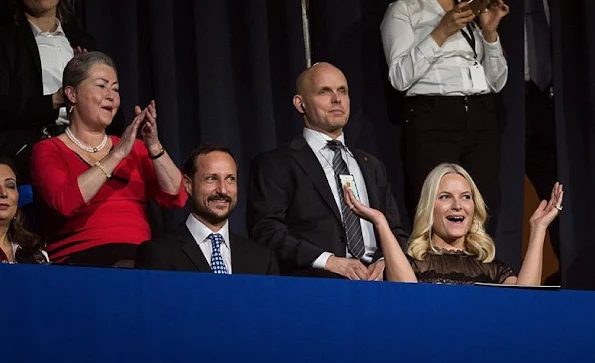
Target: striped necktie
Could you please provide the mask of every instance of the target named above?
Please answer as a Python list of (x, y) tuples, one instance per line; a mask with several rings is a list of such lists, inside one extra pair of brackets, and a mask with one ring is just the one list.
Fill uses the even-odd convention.
[(339, 175), (348, 175), (349, 171), (347, 165), (343, 159), (341, 153), (343, 146), (341, 142), (336, 140), (332, 140), (327, 142), (327, 147), (335, 153), (332, 161), (332, 165), (337, 179), (337, 183), (343, 219), (343, 223), (349, 251), (356, 258), (360, 259), (364, 256), (365, 250), (362, 231), (361, 229), (360, 218), (354, 214), (346, 204), (344, 200), (342, 187), (339, 179)]

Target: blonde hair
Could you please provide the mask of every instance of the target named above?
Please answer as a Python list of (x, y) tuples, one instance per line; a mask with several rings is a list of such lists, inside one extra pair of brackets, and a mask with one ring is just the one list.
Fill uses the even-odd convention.
[(432, 242), (432, 233), (434, 221), (433, 212), (440, 182), (446, 174), (458, 174), (465, 178), (471, 187), (472, 198), (475, 206), (471, 226), (465, 237), (465, 253), (475, 256), (485, 264), (493, 261), (495, 254), (495, 245), (493, 239), (486, 233), (484, 225), (488, 218), (487, 208), (482, 196), (473, 180), (466, 170), (459, 165), (451, 163), (442, 163), (434, 168), (425, 179), (421, 192), (414, 219), (413, 231), (410, 237), (407, 252), (410, 256), (418, 260), (423, 260), (428, 252), (428, 250), (437, 255), (441, 255), (442, 251), (434, 246)]

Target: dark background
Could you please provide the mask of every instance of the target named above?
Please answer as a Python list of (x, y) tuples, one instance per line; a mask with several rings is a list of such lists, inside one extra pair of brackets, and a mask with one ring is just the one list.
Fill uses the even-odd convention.
[[(229, 145), (240, 163), (239, 205), (231, 220), (232, 230), (245, 233), (244, 215), (249, 161), (257, 154), (301, 135), (302, 123), (291, 104), (296, 76), (306, 67), (300, 0), (80, 0), (77, 4), (79, 22), (97, 41), (100, 49), (112, 56), (118, 65), (123, 109), (130, 120), (134, 104), (146, 105), (151, 98), (157, 101), (160, 139), (178, 164), (199, 143), (209, 141)], [(595, 64), (595, 2), (588, 0), (550, 0), (551, 19), (554, 55), (554, 76), (559, 177), (565, 186), (564, 210), (560, 218), (562, 282), (568, 288), (595, 288), (595, 251), (593, 237), (595, 218), (591, 206), (595, 204), (595, 84), (594, 80)], [(389, 0), (315, 0), (310, 3), (310, 23), (313, 61), (328, 61), (342, 69), (349, 80), (352, 103), (352, 116), (346, 130), (347, 143), (377, 155), (387, 166), (396, 197), (403, 208), (400, 148), (401, 129), (397, 122), (401, 96), (390, 87), (380, 41), (379, 26)], [(503, 132), (501, 186), (502, 194), (496, 243), (499, 257), (517, 269), (520, 265), (523, 212), (524, 146), (523, 1), (510, 0), (511, 13), (501, 23), (500, 35), (509, 63), (509, 81), (502, 93), (506, 123)], [(155, 231), (176, 226), (186, 215), (181, 211), (163, 212), (155, 210)]]

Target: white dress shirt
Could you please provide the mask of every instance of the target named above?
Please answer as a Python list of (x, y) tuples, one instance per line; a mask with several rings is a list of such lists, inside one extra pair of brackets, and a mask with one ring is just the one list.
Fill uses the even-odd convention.
[[(67, 64), (74, 56), (74, 52), (62, 28), (60, 21), (56, 19), (57, 29), (53, 32), (43, 32), (34, 24), (30, 22), (30, 26), (37, 44), (40, 56), (42, 73), (43, 91), (45, 96), (55, 93), (62, 85), (62, 79), (63, 71)], [(59, 124), (68, 124), (67, 114), (65, 106), (59, 109), (59, 116), (55, 123)]]
[[(487, 43), (478, 27), (474, 26), (475, 47), (477, 54), (476, 61), (473, 50), (460, 31), (448, 38), (440, 48), (431, 34), (446, 13), (437, 0), (400, 0), (389, 4), (381, 25), (381, 33), (384, 51), (389, 70), (389, 78), (394, 88), (401, 91), (406, 91), (406, 96), (423, 95), (444, 95), (461, 96), (501, 91), (507, 82), (508, 68), (499, 39), (493, 43)], [(477, 88), (472, 83), (471, 70), (478, 62), (484, 69), (487, 87)]]
[(212, 248), (212, 243), (208, 236), (213, 233), (221, 234), (223, 241), (220, 246), (220, 251), (227, 270), (228, 274), (232, 274), (231, 251), (229, 240), (229, 233), (228, 220), (225, 224), (218, 232), (212, 231), (205, 225), (193, 216), (191, 213), (186, 220), (186, 225), (194, 239), (197, 243), (209, 265), (211, 264)]
[[(336, 175), (332, 165), (332, 161), (335, 154), (327, 145), (327, 141), (333, 140), (327, 135), (322, 133), (308, 128), (304, 128), (303, 135), (307, 143), (313, 151), (323, 169), (340, 214), (342, 215), (342, 209), (338, 183)], [(366, 184), (362, 173), (358, 163), (349, 149), (345, 146), (345, 150), (342, 151), (342, 156), (347, 165), (350, 173), (354, 177), (361, 202), (369, 207), (369, 201)], [(360, 219), (361, 228), (362, 230), (365, 253), (362, 259), (367, 262), (371, 262), (374, 254), (377, 248), (377, 244), (373, 226), (370, 222)], [(324, 252), (313, 262), (312, 267), (320, 269), (324, 269), (327, 261), (333, 254), (329, 252)], [(344, 138), (344, 134), (341, 134), (336, 140), (345, 145)], [(349, 253), (346, 246), (346, 256), (352, 257)]]

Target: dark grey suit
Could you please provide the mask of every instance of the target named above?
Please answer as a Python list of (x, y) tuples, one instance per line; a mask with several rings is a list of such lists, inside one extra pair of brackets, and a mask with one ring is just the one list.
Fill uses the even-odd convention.
[[(340, 213), (323, 170), (316, 156), (302, 136), (289, 144), (257, 156), (251, 163), (247, 213), (247, 224), (251, 239), (275, 249), (279, 259), (282, 275), (333, 277), (339, 277), (332, 273), (311, 268), (313, 261), (326, 251), (341, 257), (346, 257), (346, 239)], [(379, 210), (385, 214), (393, 232), (401, 243), (406, 243), (408, 236), (401, 223), (396, 203), (392, 194), (384, 165), (372, 155), (356, 149), (352, 150), (364, 177), (368, 194), (370, 206)], [(374, 262), (383, 255), (379, 248), (373, 258)]]

